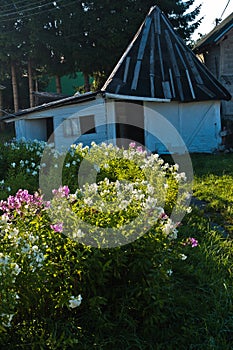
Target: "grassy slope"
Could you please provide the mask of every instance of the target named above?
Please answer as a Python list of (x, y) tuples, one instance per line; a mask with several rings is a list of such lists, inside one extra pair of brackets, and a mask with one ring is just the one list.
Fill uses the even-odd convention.
[(224, 226), (228, 232), (232, 237), (233, 231), (233, 154), (220, 154), (218, 155), (193, 155), (192, 159), (194, 171), (194, 195), (198, 198), (204, 200), (208, 203), (205, 210), (211, 214), (211, 218), (216, 222)]

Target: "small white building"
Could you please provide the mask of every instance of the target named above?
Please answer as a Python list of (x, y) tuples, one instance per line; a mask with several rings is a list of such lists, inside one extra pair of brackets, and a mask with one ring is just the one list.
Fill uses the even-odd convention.
[(145, 20), (103, 87), (99, 92), (77, 95), (18, 112), (14, 118), (8, 118), (6, 122), (15, 122), (16, 138), (20, 138), (46, 140), (53, 141), (57, 148), (68, 147), (75, 142), (81, 142), (85, 145), (89, 145), (93, 140), (97, 143), (104, 142), (111, 142), (127, 146), (131, 140), (146, 146), (150, 151), (159, 153), (212, 152), (218, 148), (221, 142), (219, 134), (221, 129), (220, 108), (220, 100), (231, 100), (231, 95), (221, 84), (206, 68), (186, 45), (177, 35), (165, 15), (156, 6), (151, 8)]

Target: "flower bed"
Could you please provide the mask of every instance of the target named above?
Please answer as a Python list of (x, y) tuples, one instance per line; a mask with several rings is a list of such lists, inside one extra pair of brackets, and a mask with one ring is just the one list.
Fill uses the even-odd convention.
[[(175, 348), (186, 349), (190, 346), (190, 335), (195, 334), (191, 344), (203, 343), (207, 334), (205, 328), (208, 310), (199, 315), (199, 325), (194, 324), (197, 314), (191, 297), (195, 284), (197, 298), (204, 300), (205, 293), (203, 287), (206, 283), (200, 275), (200, 262), (205, 263), (204, 248), (198, 244), (200, 235), (206, 228), (193, 229), (191, 221), (185, 226), (172, 219), (191, 211), (186, 205), (188, 196), (184, 174), (178, 172), (178, 167), (166, 164), (156, 155), (148, 155), (141, 148), (137, 149), (132, 143), (128, 151), (104, 144), (99, 146), (93, 144), (91, 149), (73, 145), (66, 155), (59, 154), (51, 147), (47, 147), (47, 153), (41, 150), (37, 162), (32, 154), (33, 169), (40, 171), (36, 176), (32, 175), (36, 189), (40, 180), (41, 190), (33, 193), (26, 190), (18, 189), (0, 202), (1, 217), (0, 226), (1, 247), (0, 254), (0, 333), (0, 349), (14, 349), (18, 346), (30, 349), (135, 349)], [(27, 154), (20, 152), (20, 146), (37, 153), (36, 147), (19, 144), (15, 150), (22, 156), (8, 161), (7, 175), (22, 173), (26, 177), (28, 172), (22, 164), (27, 162)], [(217, 304), (214, 298), (213, 304), (208, 300), (210, 308)], [(9, 187), (9, 178), (4, 178), (4, 183)], [(213, 277), (210, 270), (207, 280)], [(54, 184), (63, 184), (54, 189)], [(182, 287), (185, 292), (182, 297)]]

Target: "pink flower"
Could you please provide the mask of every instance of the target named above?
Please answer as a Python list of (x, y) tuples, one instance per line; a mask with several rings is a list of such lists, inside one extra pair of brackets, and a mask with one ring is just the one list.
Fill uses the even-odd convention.
[(136, 150), (141, 153), (143, 152), (143, 150), (142, 146), (138, 146)]
[(135, 142), (131, 142), (129, 145), (130, 148), (132, 148), (136, 147), (136, 143)]
[(189, 237), (186, 242), (185, 245), (192, 245), (190, 246), (194, 247), (198, 246), (198, 242), (195, 238)]
[(68, 196), (70, 192), (69, 187), (67, 186), (60, 186), (58, 190), (56, 189), (52, 190), (53, 195), (55, 195), (61, 197), (68, 197)]
[(52, 225), (49, 226), (55, 231), (53, 232), (59, 232), (59, 233), (63, 231), (63, 223), (62, 222)]

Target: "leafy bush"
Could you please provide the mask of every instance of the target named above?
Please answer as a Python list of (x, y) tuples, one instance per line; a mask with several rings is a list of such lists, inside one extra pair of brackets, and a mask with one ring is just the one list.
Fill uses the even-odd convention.
[[(156, 155), (149, 156), (132, 145), (129, 150), (121, 150), (108, 145), (97, 146), (93, 144), (92, 150), (74, 145), (66, 156), (58, 155), (52, 148), (48, 148), (50, 163), (42, 167), (43, 159), (39, 163), (42, 177), (46, 179), (42, 184), (48, 192), (56, 181), (53, 177), (57, 168), (53, 165), (61, 166), (64, 185), (54, 190), (49, 202), (38, 192), (31, 194), (26, 190), (19, 190), (0, 203), (1, 216), (0, 227), (1, 246), (0, 263), (1, 284), (0, 295), (0, 349), (7, 349), (117, 349), (210, 350), (231, 349), (233, 320), (232, 303), (232, 242), (224, 240), (216, 233), (210, 230), (208, 221), (196, 211), (185, 217), (181, 225), (171, 220), (164, 208), (171, 213), (174, 209), (174, 204), (178, 201), (178, 210), (184, 210), (183, 205), (187, 196), (186, 187), (179, 198), (178, 187), (184, 188), (184, 175), (178, 173), (177, 168), (168, 166)], [(123, 227), (132, 222), (132, 236), (130, 242), (121, 241), (111, 247), (107, 236), (97, 235), (103, 229), (109, 229), (110, 234), (119, 232), (110, 229)], [(142, 212), (140, 234), (135, 223)], [(91, 224), (92, 236), (96, 239), (91, 240), (86, 224)], [(71, 192), (65, 181), (75, 185)], [(122, 229), (120, 238), (129, 233)], [(149, 222), (149, 226), (143, 232), (144, 224)], [(137, 234), (133, 236), (134, 229)]]

